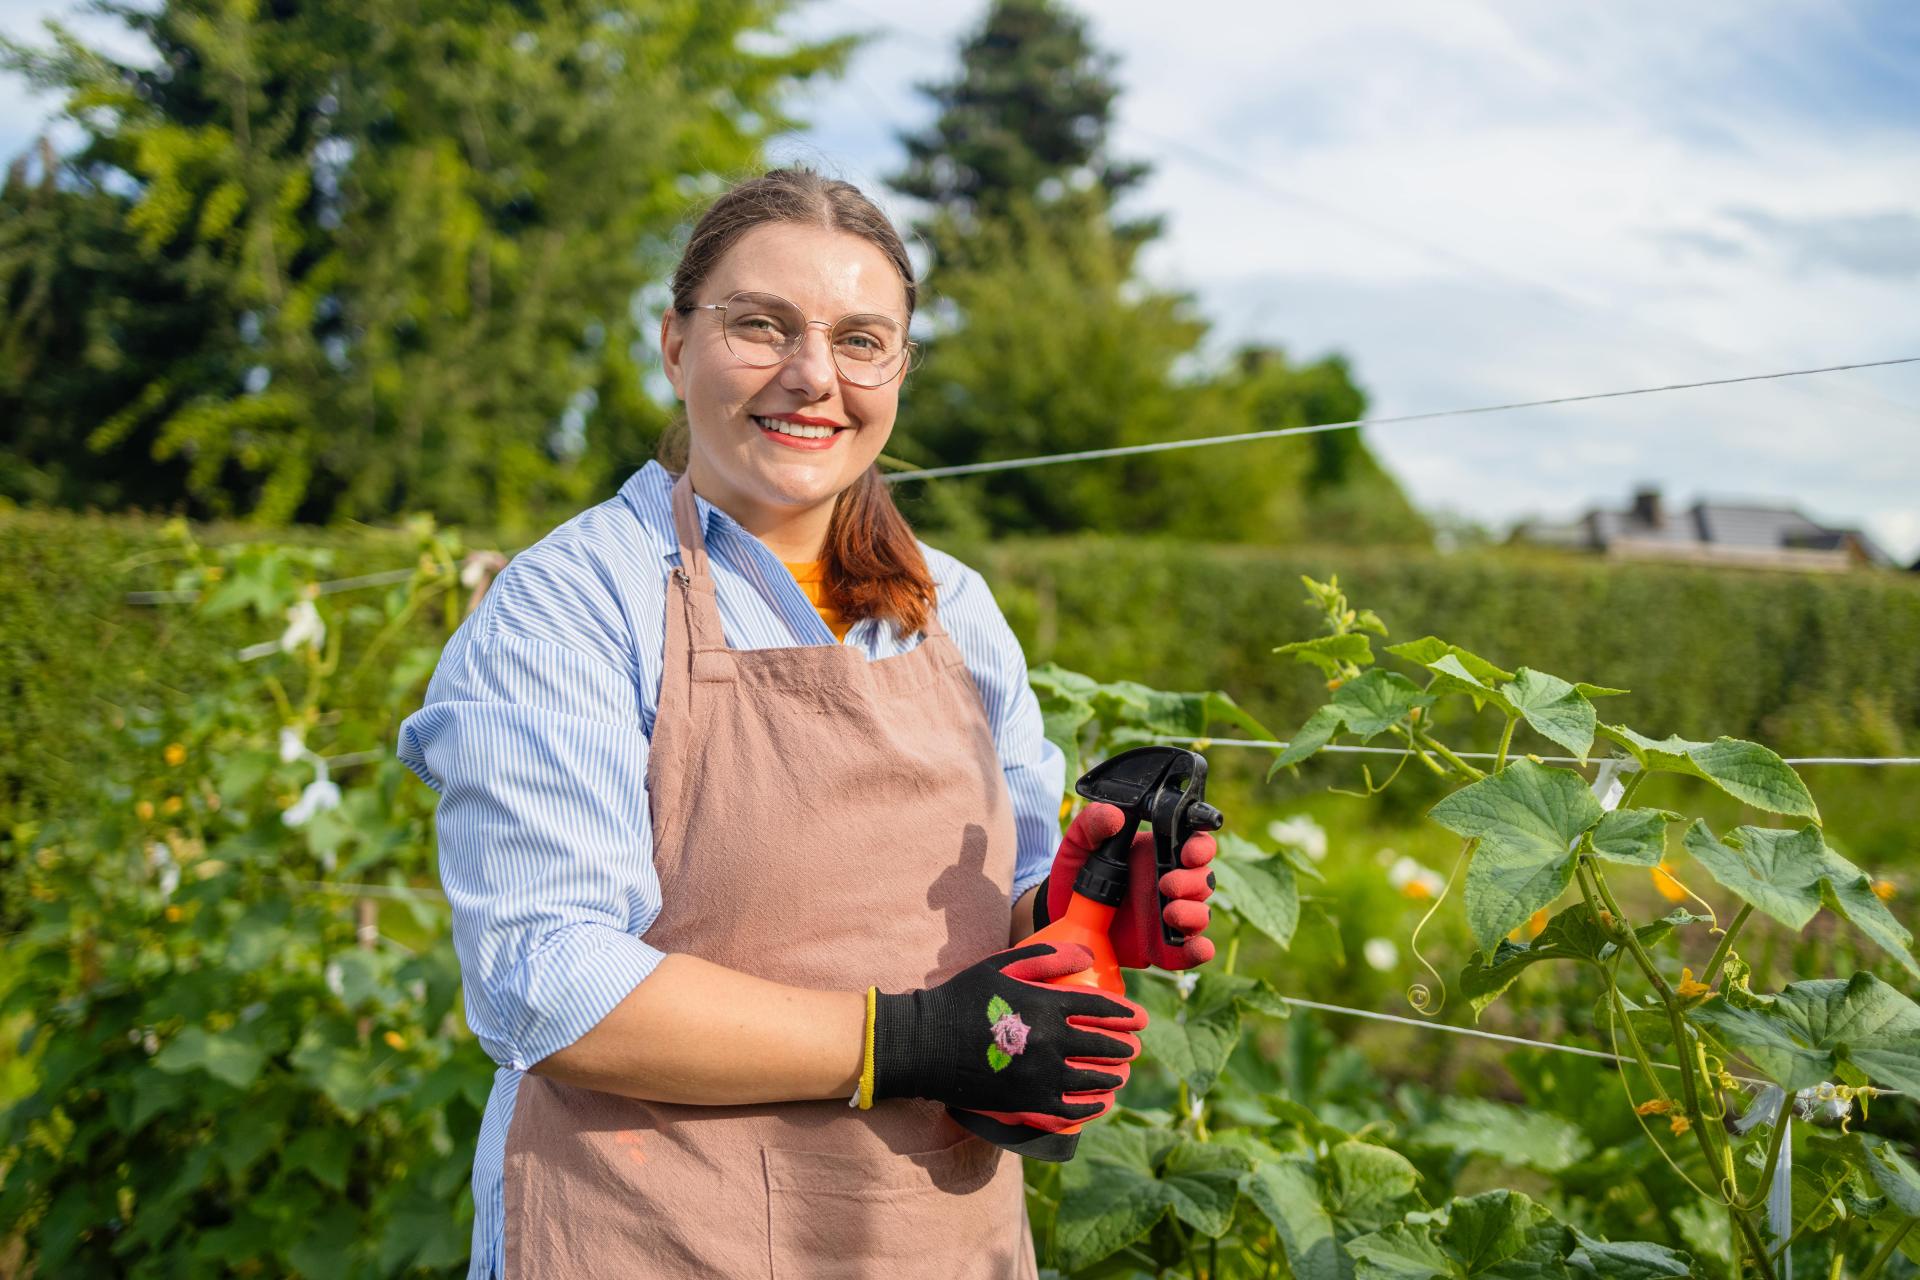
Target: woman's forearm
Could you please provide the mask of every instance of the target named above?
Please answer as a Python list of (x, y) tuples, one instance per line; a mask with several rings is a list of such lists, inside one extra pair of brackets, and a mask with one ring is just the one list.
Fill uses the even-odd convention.
[(1009, 946), (1017, 944), (1035, 931), (1034, 918), (1034, 904), (1038, 893), (1045, 884), (1044, 880), (1041, 885), (1028, 890), (1014, 906), (1009, 941)]
[(568, 1084), (653, 1101), (699, 1105), (732, 1105), (850, 1097), (855, 1090), (862, 1064), (866, 1016), (864, 991), (821, 991), (782, 985), (684, 954), (670, 954), (585, 1036), (532, 1066), (534, 1072)]

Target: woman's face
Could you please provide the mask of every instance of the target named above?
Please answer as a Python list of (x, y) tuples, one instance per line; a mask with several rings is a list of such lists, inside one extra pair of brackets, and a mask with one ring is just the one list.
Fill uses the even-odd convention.
[[(822, 538), (833, 500), (864, 473), (886, 445), (897, 414), (900, 377), (874, 389), (851, 384), (838, 376), (825, 327), (809, 325), (799, 350), (772, 367), (754, 367), (737, 358), (725, 344), (721, 312), (697, 310), (684, 315), (670, 310), (662, 325), (663, 366), (687, 413), (691, 433), (689, 467), (695, 489), (756, 533), (817, 523)], [(695, 304), (723, 303), (742, 290), (775, 294), (795, 304), (806, 318), (831, 324), (852, 313), (878, 313), (907, 324), (905, 287), (893, 264), (878, 247), (856, 235), (810, 224), (766, 223), (747, 232), (722, 256), (692, 299)], [(799, 439), (762, 427), (755, 418), (797, 420), (836, 427), (829, 440)]]

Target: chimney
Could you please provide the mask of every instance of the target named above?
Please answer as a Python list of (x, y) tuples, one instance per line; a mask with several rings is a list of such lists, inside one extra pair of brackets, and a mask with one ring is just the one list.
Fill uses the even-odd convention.
[(1634, 491), (1631, 513), (1635, 521), (1645, 526), (1658, 529), (1664, 527), (1664, 516), (1661, 499), (1661, 490), (1655, 485), (1642, 485)]

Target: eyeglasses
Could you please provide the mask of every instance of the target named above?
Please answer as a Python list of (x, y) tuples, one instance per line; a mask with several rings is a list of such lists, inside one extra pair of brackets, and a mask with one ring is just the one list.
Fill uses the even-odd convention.
[(757, 367), (773, 367), (792, 357), (799, 349), (809, 326), (827, 328), (833, 360), (840, 377), (851, 384), (872, 389), (886, 384), (906, 370), (917, 344), (908, 340), (903, 325), (890, 317), (878, 314), (850, 314), (833, 323), (807, 319), (796, 305), (774, 294), (739, 291), (722, 304), (696, 304), (677, 307), (678, 312), (716, 311), (722, 314), (724, 340), (730, 352), (743, 363)]

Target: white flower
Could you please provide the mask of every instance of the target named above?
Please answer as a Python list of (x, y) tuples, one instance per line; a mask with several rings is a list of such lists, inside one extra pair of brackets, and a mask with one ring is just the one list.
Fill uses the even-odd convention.
[(1195, 1123), (1199, 1122), (1202, 1116), (1204, 1105), (1205, 1095), (1197, 1090), (1190, 1094), (1189, 1103), (1189, 1112), (1191, 1120)]
[(338, 961), (329, 961), (323, 969), (323, 980), (326, 987), (331, 993), (337, 997), (343, 996), (344, 990), (343, 971)]
[(164, 899), (169, 899), (179, 886), (181, 875), (180, 867), (173, 857), (170, 848), (165, 843), (155, 842), (148, 848), (148, 862), (156, 871), (158, 884)]
[(1270, 823), (1267, 829), (1269, 835), (1276, 843), (1296, 849), (1315, 862), (1323, 861), (1328, 851), (1327, 832), (1308, 815), (1300, 814)]
[(1387, 876), (1390, 885), (1407, 897), (1418, 899), (1431, 899), (1437, 897), (1445, 885), (1445, 881), (1438, 873), (1407, 856), (1402, 856), (1395, 861), (1388, 871)]
[(1189, 969), (1178, 974), (1175, 979), (1177, 988), (1183, 999), (1190, 996), (1197, 985), (1199, 975), (1196, 970)]
[(303, 599), (287, 609), (288, 626), (277, 644), (282, 652), (291, 652), (304, 644), (312, 644), (317, 650), (324, 641), (326, 633), (326, 626), (313, 602)]
[(1363, 944), (1362, 953), (1367, 964), (1376, 971), (1385, 972), (1392, 970), (1398, 963), (1398, 948), (1392, 940), (1382, 937), (1372, 937)]
[(283, 820), (288, 827), (301, 827), (317, 813), (337, 808), (341, 801), (340, 787), (327, 779), (321, 778), (308, 785), (297, 802), (283, 813)]
[(477, 587), (504, 568), (508, 558), (498, 551), (474, 551), (465, 557), (460, 572), (460, 583), (470, 590)]
[(296, 726), (283, 726), (279, 732), (279, 758), (284, 763), (291, 763), (300, 758), (306, 750), (301, 732)]

